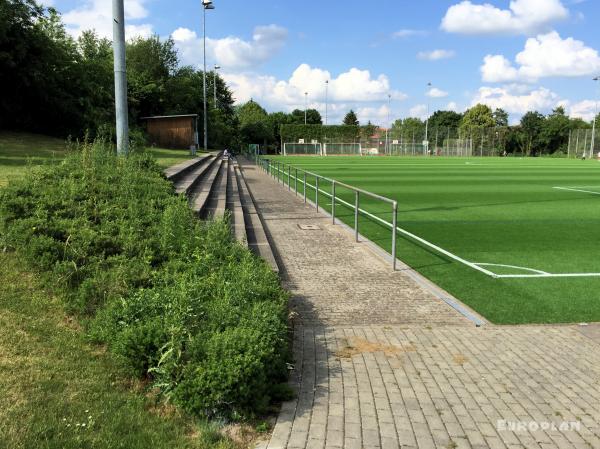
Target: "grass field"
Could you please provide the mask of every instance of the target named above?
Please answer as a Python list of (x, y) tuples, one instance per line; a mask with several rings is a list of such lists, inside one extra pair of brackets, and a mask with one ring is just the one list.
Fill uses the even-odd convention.
[[(67, 151), (67, 144), (65, 140), (36, 134), (0, 131), (0, 187), (7, 184), (10, 177), (19, 176), (28, 165), (35, 165), (57, 163), (63, 158)], [(167, 167), (190, 158), (189, 150), (178, 150), (154, 148), (148, 149), (156, 157), (160, 166)]]
[[(476, 266), (469, 266), (398, 233), (397, 249), (399, 258), (495, 323), (551, 323), (600, 321), (600, 276), (600, 227), (600, 164), (595, 161), (556, 159), (482, 158), (478, 159), (434, 158), (286, 157), (279, 160), (398, 201), (398, 226)], [(387, 250), (391, 250), (391, 229), (366, 216), (360, 216), (360, 232)], [(391, 223), (391, 206), (365, 197), (361, 201), (361, 208)], [(337, 203), (336, 216), (353, 226), (353, 211)], [(338, 186), (336, 194), (353, 205), (354, 194)], [(322, 193), (319, 202), (330, 211), (332, 201)], [(329, 192), (332, 185), (321, 181), (320, 189)], [(307, 192), (314, 199), (314, 189)], [(309, 177), (308, 182), (314, 184), (314, 179)]]

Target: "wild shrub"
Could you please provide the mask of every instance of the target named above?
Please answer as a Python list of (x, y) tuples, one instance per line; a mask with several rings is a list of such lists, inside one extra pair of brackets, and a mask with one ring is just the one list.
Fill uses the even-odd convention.
[(205, 223), (198, 221), (189, 208), (185, 198), (177, 196), (151, 157), (141, 153), (118, 159), (109, 146), (98, 142), (81, 144), (61, 165), (30, 170), (25, 177), (0, 192), (0, 237), (3, 247), (14, 250), (36, 270), (47, 275), (48, 282), (63, 292), (68, 308), (86, 318), (88, 332), (92, 340), (107, 345), (133, 375), (147, 378), (169, 398), (190, 412), (200, 415), (236, 416), (262, 411), (286, 389), (280, 386), (285, 382), (288, 353), (286, 318), (286, 294), (267, 265), (233, 240), (227, 220)]

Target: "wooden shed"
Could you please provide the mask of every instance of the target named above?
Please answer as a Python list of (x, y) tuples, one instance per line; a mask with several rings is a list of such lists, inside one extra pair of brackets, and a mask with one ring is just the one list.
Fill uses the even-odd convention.
[(146, 122), (146, 127), (151, 145), (167, 148), (182, 149), (198, 148), (198, 114), (188, 114), (186, 115), (158, 116), (141, 118)]

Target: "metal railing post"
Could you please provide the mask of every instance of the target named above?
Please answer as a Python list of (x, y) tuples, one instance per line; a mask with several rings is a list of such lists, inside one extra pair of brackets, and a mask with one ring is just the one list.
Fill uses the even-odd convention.
[(356, 191), (355, 196), (355, 239), (357, 243), (359, 240), (359, 191)]
[(291, 167), (292, 166), (288, 165), (288, 191), (291, 191)]
[(295, 178), (294, 176), (295, 183), (295, 189), (296, 197), (298, 194), (298, 170), (299, 169), (295, 168)]
[(396, 271), (396, 251), (397, 229), (397, 213), (398, 203), (396, 201), (393, 203), (393, 207), (392, 230), (392, 262), (393, 270)]
[(317, 176), (315, 176), (315, 198), (316, 210), (318, 213), (319, 209), (319, 177)]
[(306, 187), (306, 172), (303, 172), (303, 192), (304, 202), (306, 205), (307, 200)]
[(332, 222), (335, 226), (335, 212), (336, 192), (336, 184), (335, 180), (333, 181), (332, 182), (332, 206), (331, 210), (332, 212)]

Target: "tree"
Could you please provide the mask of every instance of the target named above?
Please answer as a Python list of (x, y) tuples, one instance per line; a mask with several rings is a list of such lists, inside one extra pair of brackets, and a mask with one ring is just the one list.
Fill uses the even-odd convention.
[[(311, 124), (315, 125), (322, 124), (322, 119), (320, 113), (315, 109), (306, 109), (306, 123), (310, 125)], [(294, 109), (290, 115), (292, 120), (291, 123), (296, 124), (305, 124), (305, 110)]]
[(403, 120), (396, 120), (392, 126), (392, 134), (394, 138), (401, 137), (403, 141), (410, 141), (421, 142), (425, 136), (425, 122), (419, 118), (410, 117)]
[(509, 123), (509, 114), (501, 108), (497, 108), (494, 112), (493, 114), (493, 118), (497, 127), (507, 127)]
[(377, 127), (369, 121), (368, 121), (367, 125), (361, 126), (360, 129), (360, 134), (362, 139), (370, 139), (375, 133), (377, 129)]
[(491, 108), (489, 106), (481, 104), (477, 104), (465, 112), (461, 122), (460, 128), (463, 130), (468, 131), (474, 128), (490, 128), (495, 126), (496, 124)]
[(251, 99), (250, 101), (239, 107), (236, 112), (240, 125), (240, 132), (241, 138), (244, 143), (258, 143), (267, 144), (273, 140), (273, 130), (269, 127), (268, 115), (264, 108)]
[(542, 133), (545, 123), (545, 117), (538, 112), (533, 112), (529, 111), (523, 116), (520, 123), (521, 124), (521, 128), (525, 138), (525, 150), (528, 156), (539, 152), (540, 154), (543, 146), (543, 142), (541, 138)]
[(359, 122), (357, 117), (354, 111), (351, 109), (346, 115), (344, 118), (343, 123), (345, 125), (352, 126), (359, 126)]
[(429, 127), (432, 129), (446, 128), (450, 128), (455, 129), (459, 127), (462, 119), (462, 115), (454, 111), (447, 111), (437, 110), (429, 119)]
[(545, 120), (541, 132), (540, 139), (544, 145), (540, 149), (540, 153), (543, 153), (545, 149), (550, 154), (559, 151), (566, 153), (567, 151), (570, 127), (570, 120), (566, 115), (564, 107), (558, 106)]

